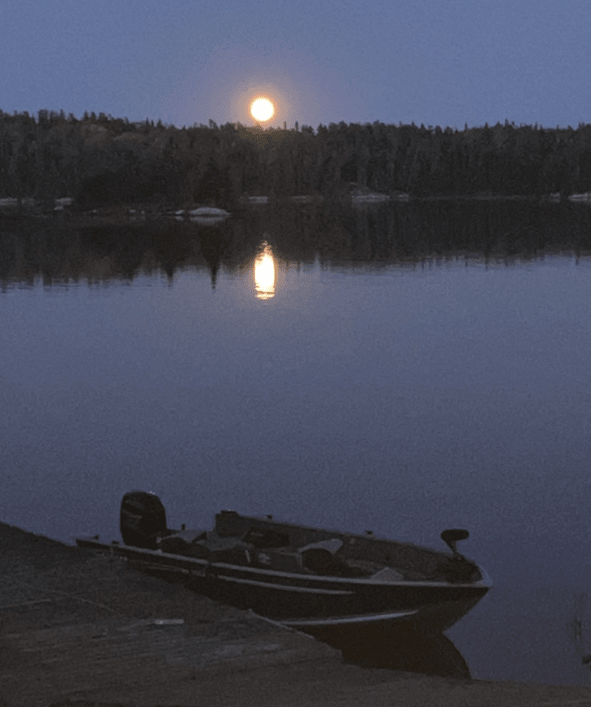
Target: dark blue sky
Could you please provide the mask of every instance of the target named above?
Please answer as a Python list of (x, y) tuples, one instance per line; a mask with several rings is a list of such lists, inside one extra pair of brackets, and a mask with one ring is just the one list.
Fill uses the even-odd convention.
[(251, 2), (227, 0), (2, 0), (0, 7), (0, 110), (6, 111), (64, 110), (79, 117), (87, 110), (138, 120), (148, 118), (178, 125), (241, 120), (248, 123), (247, 103), (256, 92), (266, 92), (279, 103), (275, 124), (349, 122), (411, 123), (458, 127), (498, 122), (537, 123), (549, 128), (591, 122), (591, 3), (586, 0), (319, 0), (255, 0)]

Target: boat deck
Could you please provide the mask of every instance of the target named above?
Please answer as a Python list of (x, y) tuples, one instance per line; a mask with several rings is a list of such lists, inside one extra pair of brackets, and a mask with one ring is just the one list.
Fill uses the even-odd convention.
[(380, 581), (434, 582), (449, 581), (477, 581), (482, 578), (477, 566), (466, 560), (458, 561), (449, 553), (415, 545), (377, 538), (370, 533), (365, 536), (308, 527), (274, 521), (271, 517), (263, 518), (244, 516), (232, 511), (217, 513), (214, 531), (190, 530), (168, 531), (169, 535), (161, 539), (159, 547), (163, 552), (213, 562), (255, 567), (290, 573), (368, 579), (380, 576)]

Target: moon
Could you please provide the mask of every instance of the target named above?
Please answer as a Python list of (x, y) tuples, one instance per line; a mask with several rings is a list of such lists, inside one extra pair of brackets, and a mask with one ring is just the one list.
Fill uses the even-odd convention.
[(272, 101), (265, 97), (258, 97), (253, 100), (250, 106), (250, 113), (255, 120), (259, 122), (266, 122), (270, 120), (275, 113), (275, 107)]

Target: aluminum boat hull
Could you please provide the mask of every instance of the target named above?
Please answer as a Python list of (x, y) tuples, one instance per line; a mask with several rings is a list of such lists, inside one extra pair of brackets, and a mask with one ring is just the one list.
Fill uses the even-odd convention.
[(124, 558), (137, 569), (185, 583), (199, 593), (240, 608), (250, 609), (264, 617), (321, 638), (338, 635), (359, 634), (366, 630), (382, 629), (388, 631), (403, 627), (428, 633), (440, 633), (451, 627), (478, 603), (491, 586), (484, 572), (478, 582), (457, 583), (426, 581), (410, 581), (388, 582), (362, 578), (354, 578), (304, 574), (211, 561), (116, 543), (105, 543), (95, 538), (81, 538), (76, 541), (79, 546)]

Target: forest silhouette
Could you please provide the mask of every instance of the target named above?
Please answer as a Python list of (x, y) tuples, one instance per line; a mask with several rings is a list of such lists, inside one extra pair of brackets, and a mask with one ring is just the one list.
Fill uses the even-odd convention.
[(405, 125), (332, 123), (326, 126), (285, 129), (247, 127), (237, 124), (177, 127), (153, 121), (133, 122), (103, 114), (86, 113), (81, 119), (59, 112), (41, 110), (36, 117), (25, 113), (0, 113), (0, 198), (30, 199), (49, 205), (57, 198), (71, 197), (81, 209), (124, 203), (151, 203), (170, 207), (198, 204), (232, 207), (242, 196), (267, 195), (270, 199), (303, 195), (336, 198), (350, 192), (352, 185), (390, 195), (402, 193), (417, 197), (516, 196), (568, 195), (591, 190), (591, 125), (553, 129), (508, 123), (458, 129)]

